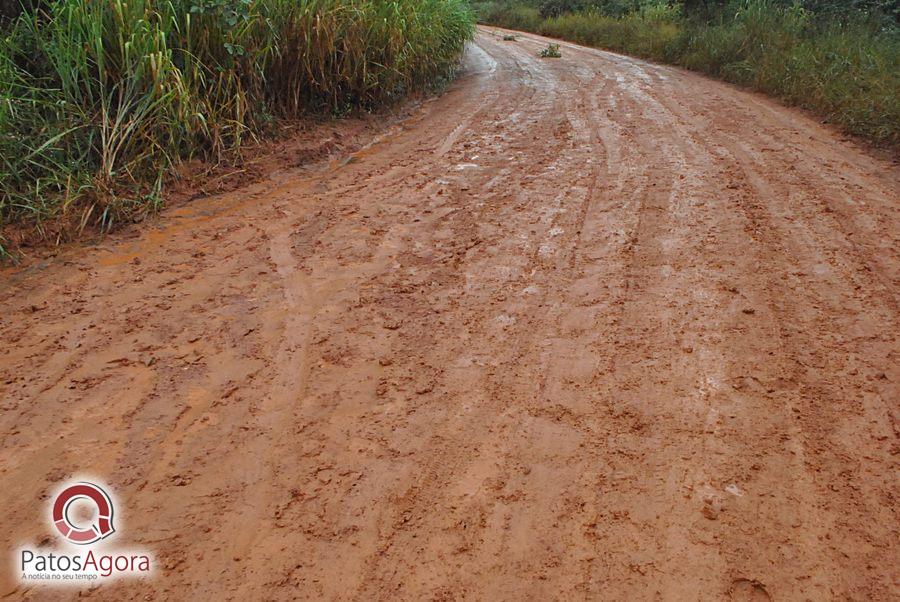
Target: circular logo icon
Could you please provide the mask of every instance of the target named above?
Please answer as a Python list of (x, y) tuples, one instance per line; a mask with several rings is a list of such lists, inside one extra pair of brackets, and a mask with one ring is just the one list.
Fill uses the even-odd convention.
[[(109, 495), (101, 488), (93, 483), (81, 482), (69, 486), (60, 493), (54, 502), (52, 513), (52, 520), (61, 535), (73, 543), (83, 545), (90, 544), (107, 537), (114, 532), (113, 520), (113, 506)], [(96, 507), (96, 520), (94, 524), (84, 525), (75, 524), (69, 517), (69, 511), (72, 504), (85, 499)]]

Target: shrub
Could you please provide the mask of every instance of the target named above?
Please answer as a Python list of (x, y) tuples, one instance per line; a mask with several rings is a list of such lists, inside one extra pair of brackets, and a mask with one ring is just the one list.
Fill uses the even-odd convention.
[(581, 0), (543, 0), (539, 7), (539, 12), (542, 18), (560, 17), (561, 14), (575, 12), (585, 8), (585, 3)]
[(540, 25), (542, 18), (537, 7), (518, 3), (512, 0), (502, 0), (498, 2), (487, 2), (475, 3), (473, 6), (477, 13), (479, 21), (499, 25), (504, 27), (526, 31), (535, 31)]

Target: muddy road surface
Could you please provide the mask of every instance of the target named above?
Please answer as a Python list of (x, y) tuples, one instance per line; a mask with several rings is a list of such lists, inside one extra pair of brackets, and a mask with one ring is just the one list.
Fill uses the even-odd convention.
[(2, 298), (0, 505), (4, 512), (2, 596), (54, 600), (61, 592), (16, 584), (11, 554), (17, 544), (55, 546), (46, 515), (50, 492), (75, 475), (96, 476), (116, 493), (118, 525), (114, 545), (153, 550), (158, 565), (152, 579), (80, 590), (92, 599), (556, 600), (890, 600), (900, 595), (898, 499), (898, 303), (900, 299), (900, 178), (897, 167), (790, 108), (691, 73), (565, 44), (557, 61), (536, 57), (547, 41), (527, 34), (512, 42), (482, 28), (452, 89), (388, 127), (357, 153), (274, 175), (254, 185), (169, 212), (136, 237), (111, 237), (98, 247), (70, 250), (49, 263), (4, 274)]

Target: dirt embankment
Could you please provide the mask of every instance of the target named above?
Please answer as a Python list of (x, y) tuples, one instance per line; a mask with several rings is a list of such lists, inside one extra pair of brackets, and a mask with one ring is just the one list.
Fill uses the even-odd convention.
[[(5, 529), (0, 554), (49, 534), (42, 495), (71, 473), (101, 475), (119, 496), (120, 543), (154, 549), (161, 566), (152, 580), (81, 592), (96, 599), (664, 599), (887, 600), (898, 596), (898, 327), (900, 192), (898, 170), (803, 116), (755, 95), (678, 70), (566, 44), (558, 61), (536, 58), (545, 41), (529, 35), (507, 43), (484, 29), (467, 55), (466, 70), (453, 88), (350, 157), (302, 170), (288, 169), (249, 187), (173, 211), (136, 239), (120, 239), (5, 279), (0, 326), (0, 480)], [(4, 573), (0, 595), (41, 599), (55, 594), (19, 587)]]

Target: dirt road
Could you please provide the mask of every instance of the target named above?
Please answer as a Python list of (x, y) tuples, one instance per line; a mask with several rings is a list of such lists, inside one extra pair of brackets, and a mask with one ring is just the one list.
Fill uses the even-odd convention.
[[(258, 184), (169, 213), (137, 238), (114, 238), (98, 248), (72, 250), (50, 264), (4, 275), (0, 337), (2, 553), (7, 569), (15, 545), (48, 537), (47, 493), (72, 475), (97, 475), (119, 499), (117, 545), (151, 548), (160, 562), (153, 580), (81, 591), (95, 599), (622, 600), (887, 600), (900, 595), (898, 302), (900, 298), (900, 176), (897, 169), (794, 110), (694, 74), (566, 44), (558, 61), (536, 58), (546, 41), (527, 35), (512, 43), (482, 29), (457, 84), (350, 157), (278, 174)], [(20, 586), (5, 571), (0, 596), (51, 599), (59, 592)]]

